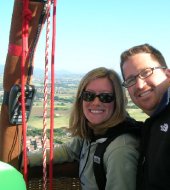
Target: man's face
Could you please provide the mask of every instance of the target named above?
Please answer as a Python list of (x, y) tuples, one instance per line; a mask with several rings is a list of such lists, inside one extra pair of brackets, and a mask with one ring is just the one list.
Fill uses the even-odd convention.
[[(162, 97), (169, 85), (169, 80), (165, 73), (165, 69), (155, 69), (152, 74), (148, 77), (144, 79), (145, 78), (142, 79), (138, 77), (136, 77), (136, 84), (132, 85), (133, 86), (128, 87), (128, 91), (131, 98), (134, 103), (143, 110), (146, 114), (151, 115), (155, 110), (159, 104)], [(162, 66), (147, 53), (140, 53), (130, 57), (129, 58), (124, 64), (123, 67), (123, 71), (125, 80), (137, 75), (142, 71), (147, 68), (159, 67)]]

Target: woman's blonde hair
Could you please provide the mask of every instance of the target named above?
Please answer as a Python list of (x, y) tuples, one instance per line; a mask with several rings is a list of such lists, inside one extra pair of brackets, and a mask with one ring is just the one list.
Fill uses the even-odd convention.
[(87, 73), (81, 80), (79, 84), (77, 92), (75, 101), (73, 105), (71, 115), (70, 114), (69, 127), (70, 131), (73, 136), (79, 136), (83, 138), (89, 138), (88, 131), (89, 131), (88, 122), (83, 112), (83, 106), (82, 93), (90, 82), (98, 78), (102, 78), (106, 77), (110, 80), (113, 87), (113, 93), (115, 97), (114, 104), (114, 110), (113, 114), (109, 119), (98, 126), (97, 127), (105, 129), (112, 127), (120, 123), (124, 120), (127, 115), (126, 108), (127, 99), (126, 99), (124, 90), (122, 86), (121, 85), (121, 80), (119, 76), (114, 70), (108, 69), (104, 67), (101, 67), (94, 69)]

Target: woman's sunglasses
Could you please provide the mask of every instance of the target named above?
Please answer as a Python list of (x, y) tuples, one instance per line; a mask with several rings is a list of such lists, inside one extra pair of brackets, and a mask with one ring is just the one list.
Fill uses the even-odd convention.
[(94, 100), (97, 96), (101, 102), (105, 103), (109, 103), (113, 101), (114, 101), (114, 95), (111, 93), (103, 93), (97, 94), (94, 92), (87, 91), (83, 91), (82, 94), (82, 99), (87, 102), (95, 101)]

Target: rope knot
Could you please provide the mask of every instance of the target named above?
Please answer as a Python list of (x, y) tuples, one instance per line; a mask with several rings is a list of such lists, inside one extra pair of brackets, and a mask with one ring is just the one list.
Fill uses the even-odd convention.
[(24, 19), (25, 17), (26, 21), (30, 21), (32, 18), (32, 13), (30, 9), (26, 8), (24, 10)]

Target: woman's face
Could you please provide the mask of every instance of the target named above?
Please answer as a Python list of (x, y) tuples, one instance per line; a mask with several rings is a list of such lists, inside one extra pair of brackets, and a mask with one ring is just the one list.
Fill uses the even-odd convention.
[[(105, 103), (100, 100), (100, 97), (97, 96), (87, 101), (86, 99), (86, 102), (83, 98), (83, 111), (88, 121), (92, 124), (100, 124), (107, 120), (112, 116), (114, 109), (114, 101), (112, 100), (108, 103)], [(92, 92), (94, 97), (94, 93), (97, 95), (104, 93), (102, 96), (104, 100), (108, 98), (108, 99), (112, 99), (113, 88), (111, 83), (109, 79), (105, 77), (106, 78), (98, 78), (90, 82), (89, 83), (86, 87), (85, 90), (88, 94), (87, 96), (90, 97)]]

